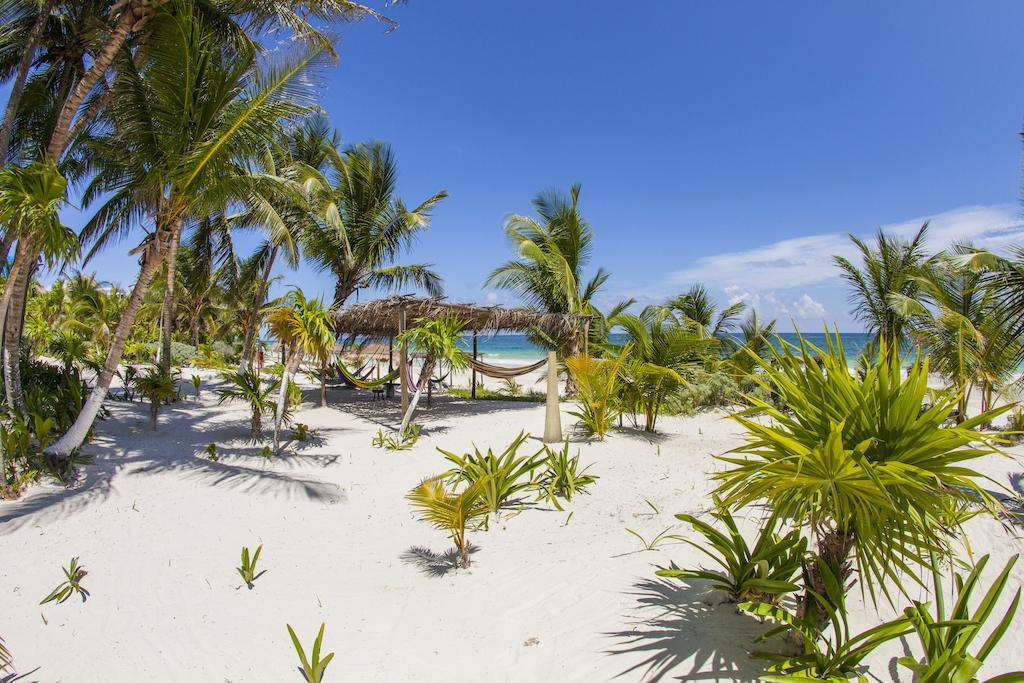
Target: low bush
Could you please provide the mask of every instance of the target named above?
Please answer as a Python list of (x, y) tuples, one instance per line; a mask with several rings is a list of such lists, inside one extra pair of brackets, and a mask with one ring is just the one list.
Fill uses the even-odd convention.
[(662, 413), (681, 415), (693, 415), (703, 411), (735, 405), (742, 401), (742, 394), (740, 386), (732, 376), (723, 372), (700, 372), (674, 393), (665, 398), (662, 408)]
[[(477, 389), (476, 400), (510, 401), (519, 402), (534, 402), (541, 403), (546, 400), (546, 393), (534, 390), (529, 390), (513, 396), (508, 394), (479, 387)], [(472, 398), (472, 392), (470, 389), (458, 387), (452, 387), (446, 390), (448, 395), (460, 398), (467, 399)]]
[(587, 493), (586, 488), (595, 482), (599, 477), (586, 473), (590, 466), (579, 469), (579, 452), (571, 457), (568, 437), (562, 448), (553, 451), (549, 446), (544, 446), (544, 456), (541, 463), (544, 469), (539, 476), (536, 483), (538, 489), (541, 493), (541, 497), (547, 500), (558, 509), (562, 510), (558, 497), (570, 502), (577, 493)]

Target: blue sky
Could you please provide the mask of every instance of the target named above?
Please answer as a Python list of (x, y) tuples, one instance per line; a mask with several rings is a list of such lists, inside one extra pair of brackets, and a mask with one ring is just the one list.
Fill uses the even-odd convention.
[[(481, 289), (488, 272), (511, 255), (501, 227), (507, 213), (530, 211), (530, 198), (541, 189), (583, 183), (582, 206), (597, 235), (593, 261), (614, 273), (600, 301), (604, 305), (632, 295), (644, 302), (659, 301), (702, 280), (722, 302), (742, 297), (768, 316), (792, 319), (803, 329), (819, 329), (822, 319), (856, 331), (829, 256), (848, 249), (846, 232), (869, 235), (881, 225), (905, 232), (932, 216), (935, 248), (961, 237), (995, 245), (1024, 240), (1020, 222), (1020, 137), (1024, 111), (1022, 79), (1024, 3), (1006, 0), (943, 2), (603, 2), (413, 0), (388, 10), (402, 25), (390, 34), (371, 22), (341, 28), (341, 62), (325, 76), (324, 107), (348, 144), (375, 138), (393, 143), (401, 166), (400, 194), (412, 205), (442, 187), (452, 196), (436, 210), (433, 226), (407, 260), (434, 262), (454, 300), (512, 303), (510, 295)], [(91, 267), (102, 277), (130, 285), (133, 271), (125, 242), (99, 256)], [(328, 293), (331, 279), (304, 266), (300, 271), (281, 271), (284, 283)]]

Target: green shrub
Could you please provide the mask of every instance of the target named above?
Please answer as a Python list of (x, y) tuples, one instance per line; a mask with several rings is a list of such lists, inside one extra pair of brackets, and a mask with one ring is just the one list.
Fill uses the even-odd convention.
[(80, 585), (81, 579), (85, 577), (87, 573), (78, 563), (78, 556), (71, 559), (68, 568), (63, 569), (66, 578), (49, 594), (40, 602), (40, 605), (55, 601), (59, 604), (64, 602), (73, 594), (77, 594), (81, 596), (83, 602), (88, 598), (89, 592)]
[[(546, 394), (543, 392), (532, 390), (527, 391), (514, 396), (504, 393), (487, 389), (478, 386), (475, 400), (511, 401), (518, 402), (532, 402), (541, 403), (546, 400)], [(472, 398), (472, 390), (460, 387), (451, 387), (445, 391), (450, 396), (466, 399)]]
[(742, 401), (740, 386), (732, 376), (723, 372), (700, 372), (675, 392), (665, 398), (661, 411), (667, 414), (693, 415), (703, 411), (735, 405)]
[(379, 429), (372, 441), (372, 446), (393, 452), (396, 451), (411, 450), (419, 439), (420, 435), (420, 426), (414, 423), (407, 426), (405, 431), (400, 438), (393, 432), (389, 430)]
[(542, 464), (543, 460), (539, 456), (543, 449), (532, 456), (517, 456), (516, 452), (529, 436), (526, 432), (521, 432), (505, 449), (501, 454), (495, 455), (490, 448), (485, 455), (474, 447), (474, 453), (462, 456), (437, 448), (455, 467), (446, 474), (455, 482), (463, 481), (469, 486), (480, 482), (484, 483), (481, 495), (488, 513), (498, 514), (511, 497), (534, 486), (533, 471)]
[(217, 451), (217, 447), (216, 443), (210, 443), (206, 446), (205, 451), (209, 459), (210, 460), (215, 462), (219, 461), (219, 457)]
[(568, 413), (578, 419), (585, 429), (601, 440), (613, 426), (614, 422), (621, 412), (620, 396), (617, 388), (621, 375), (621, 371), (630, 348), (627, 344), (617, 357), (608, 359), (582, 355), (567, 358), (564, 363), (578, 386), (577, 402), (578, 409)]
[(302, 671), (307, 683), (321, 683), (326, 668), (334, 656), (332, 652), (321, 658), (320, 654), (325, 627), (323, 622), (314, 643), (311, 655), (311, 660), (308, 660), (301, 644), (291, 626), (286, 625), (294, 647), (299, 657)]
[(557, 499), (561, 498), (570, 502), (576, 493), (586, 493), (586, 488), (597, 481), (598, 477), (587, 473), (590, 466), (579, 469), (579, 452), (574, 456), (570, 457), (569, 453), (570, 449), (568, 437), (560, 450), (552, 450), (549, 446), (544, 447), (544, 455), (541, 464), (544, 468), (537, 480), (537, 487), (541, 493), (541, 497), (547, 500), (558, 509), (563, 510)]
[(715, 587), (727, 593), (732, 601), (776, 602), (781, 595), (798, 590), (799, 586), (794, 581), (800, 573), (807, 549), (807, 540), (802, 538), (798, 530), (792, 530), (784, 535), (777, 534), (778, 516), (773, 514), (764, 522), (752, 549), (746, 542), (729, 510), (719, 505), (712, 516), (726, 528), (725, 532), (689, 514), (677, 514), (676, 518), (690, 524), (692, 528), (703, 536), (703, 542), (696, 542), (681, 536), (676, 537), (704, 553), (722, 568), (715, 571), (706, 570), (664, 569), (656, 572), (658, 576), (682, 579), (698, 579), (710, 581)]
[(1003, 431), (1005, 432), (1005, 438), (1014, 443), (1019, 443), (1024, 440), (1024, 409), (1018, 408), (1009, 413), (1006, 426)]
[[(196, 355), (196, 347), (188, 344), (177, 341), (172, 341), (171, 346), (171, 365), (175, 367), (181, 367), (189, 363)], [(147, 345), (150, 352), (150, 358), (155, 359), (159, 352), (160, 342), (153, 342)]]
[(222, 404), (227, 401), (242, 401), (248, 404), (251, 412), (250, 425), (250, 439), (255, 443), (262, 441), (262, 419), (264, 415), (273, 414), (276, 409), (275, 395), (280, 385), (280, 380), (273, 380), (264, 384), (260, 375), (251, 369), (246, 369), (240, 372), (234, 371), (223, 374), (222, 379), (227, 383), (226, 387), (216, 390), (219, 397), (218, 403)]

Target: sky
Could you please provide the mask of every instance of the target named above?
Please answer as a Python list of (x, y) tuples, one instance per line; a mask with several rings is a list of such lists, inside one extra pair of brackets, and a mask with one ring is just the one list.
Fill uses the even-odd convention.
[[(740, 3), (727, 1), (623, 2), (414, 0), (384, 10), (401, 24), (390, 34), (373, 22), (338, 27), (340, 62), (323, 75), (322, 105), (347, 144), (378, 139), (393, 144), (400, 166), (399, 195), (412, 206), (441, 188), (451, 195), (434, 212), (433, 224), (404, 261), (434, 263), (452, 300), (516, 304), (513, 294), (482, 288), (489, 272), (513, 255), (501, 226), (508, 213), (530, 213), (530, 199), (539, 191), (582, 183), (581, 208), (595, 231), (595, 248), (589, 272), (602, 265), (613, 275), (597, 302), (603, 308), (627, 297), (654, 304), (701, 281), (722, 304), (743, 299), (786, 329), (821, 330), (822, 320), (845, 331), (859, 331), (830, 255), (852, 255), (847, 233), (868, 237), (880, 228), (908, 234), (930, 218), (933, 249), (964, 239), (996, 247), (1024, 240), (1020, 203), (1024, 2), (1005, 0)], [(104, 279), (130, 285), (135, 271), (127, 241), (102, 253), (87, 267)], [(332, 279), (303, 264), (298, 271), (281, 270), (279, 285), (331, 294)]]

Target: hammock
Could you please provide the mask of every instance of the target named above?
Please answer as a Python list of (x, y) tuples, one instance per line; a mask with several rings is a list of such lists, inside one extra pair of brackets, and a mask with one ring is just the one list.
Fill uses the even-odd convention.
[(370, 389), (382, 386), (387, 383), (395, 379), (400, 374), (399, 370), (395, 370), (385, 376), (373, 381), (367, 381), (356, 376), (349, 372), (342, 363), (338, 363), (337, 366), (341, 374), (341, 379), (352, 386), (358, 389)]
[(470, 367), (476, 371), (486, 376), (499, 379), (504, 379), (517, 377), (538, 370), (547, 363), (547, 359), (543, 359), (530, 365), (518, 367), (509, 367), (493, 365), (481, 362), (468, 357), (467, 361)]

